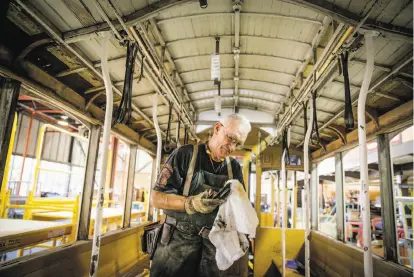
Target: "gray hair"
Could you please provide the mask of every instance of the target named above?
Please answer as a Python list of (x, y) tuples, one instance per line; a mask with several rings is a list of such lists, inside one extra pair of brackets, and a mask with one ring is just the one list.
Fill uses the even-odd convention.
[(248, 119), (244, 116), (240, 114), (232, 114), (219, 121), (224, 125), (222, 126), (228, 126), (231, 124), (237, 124), (239, 127), (239, 132), (243, 135), (247, 136), (251, 130), (251, 125)]

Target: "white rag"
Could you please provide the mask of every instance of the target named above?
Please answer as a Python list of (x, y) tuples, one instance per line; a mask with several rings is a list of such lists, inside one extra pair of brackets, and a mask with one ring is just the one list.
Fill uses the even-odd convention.
[(249, 235), (249, 238), (254, 238), (259, 221), (257, 216), (255, 210), (249, 200), (247, 194), (242, 185), (238, 180), (230, 180), (231, 184), (231, 191), (225, 203), (221, 205), (212, 228), (209, 235), (209, 239), (216, 248), (216, 259), (217, 265), (220, 270), (226, 270), (237, 260), (243, 256), (248, 250), (249, 246), (249, 242), (246, 235)]

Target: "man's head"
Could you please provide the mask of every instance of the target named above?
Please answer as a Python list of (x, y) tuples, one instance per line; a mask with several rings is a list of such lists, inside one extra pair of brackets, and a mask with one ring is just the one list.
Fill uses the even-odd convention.
[(249, 121), (243, 115), (237, 114), (233, 114), (228, 116), (213, 126), (213, 133), (211, 138), (209, 142), (209, 147), (215, 159), (223, 159), (228, 156), (233, 152), (239, 147), (243, 146), (248, 134), (251, 130), (251, 126)]

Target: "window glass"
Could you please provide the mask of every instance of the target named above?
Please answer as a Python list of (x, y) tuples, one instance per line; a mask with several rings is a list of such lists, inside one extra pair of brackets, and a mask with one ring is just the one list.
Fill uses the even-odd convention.
[(146, 220), (146, 216), (148, 200), (149, 191), (152, 186), (151, 182), (152, 178), (153, 162), (154, 159), (146, 152), (138, 148), (137, 153), (135, 168), (134, 185), (133, 194), (133, 198), (131, 214), (131, 223), (141, 223)]
[[(129, 146), (125, 143), (113, 136), (111, 136), (110, 144), (108, 147), (108, 157), (106, 173), (105, 191), (103, 209), (103, 223), (102, 227), (103, 233), (122, 228), (123, 224), (124, 208), (126, 192), (129, 156)], [(101, 166), (103, 154), (103, 150), (102, 139), (101, 141), (98, 153), (98, 162), (95, 177), (95, 183), (93, 207), (91, 213), (91, 224), (90, 237), (92, 236), (96, 214), (96, 208), (99, 185), (101, 181)]]
[[(345, 219), (345, 233), (346, 241), (363, 249), (363, 228), (362, 219), (360, 216), (360, 207), (359, 203), (360, 199), (360, 170), (359, 147), (355, 147), (347, 152), (343, 155), (344, 185)], [(378, 159), (378, 148), (376, 140), (367, 143), (368, 176), (369, 182), (370, 204), (371, 218), (369, 228), (372, 228), (372, 249), (375, 254), (383, 257), (382, 230), (381, 201), (380, 196), (380, 185)]]
[(305, 199), (306, 195), (304, 189), (304, 183), (305, 175), (303, 171), (296, 171), (297, 187), (297, 199), (296, 220), (296, 228), (299, 229), (304, 229), (305, 227), (305, 206), (304, 208), (305, 203)]
[[(22, 229), (30, 229), (39, 235), (25, 237), (25, 240), (16, 239), (17, 245), (6, 249), (7, 252), (2, 254), (1, 261), (6, 261), (21, 256), (41, 251), (76, 240), (76, 227), (78, 222), (80, 199), (83, 187), (85, 163), (88, 141), (77, 136), (77, 132), (73, 130), (74, 137), (60, 127), (32, 128), (30, 139), (28, 135), (29, 129), (27, 120), (19, 120), (18, 132), (15, 137), (13, 152), (9, 166), (7, 185), (0, 194), (0, 201), (4, 201), (4, 210), (0, 210), (2, 216), (0, 225), (5, 226), (9, 232), (18, 236)], [(44, 130), (43, 145), (34, 144), (33, 148), (26, 148), (25, 145), (30, 145), (31, 140), (38, 137), (40, 130)], [(33, 154), (36, 153), (37, 147), (42, 147), (42, 154), (38, 164)], [(44, 123), (34, 118), (32, 126), (44, 126)], [(75, 149), (81, 144), (84, 148), (84, 152), (79, 152)], [(40, 232), (45, 229), (51, 232)], [(37, 173), (37, 182), (34, 180)]]
[(410, 127), (397, 134), (390, 142), (390, 148), (393, 173), (394, 199), (398, 254), (399, 261), (402, 265), (413, 268), (413, 218), (414, 214), (413, 207), (414, 198), (413, 185), (413, 152), (414, 128)]
[(336, 237), (337, 233), (336, 226), (336, 194), (335, 171), (335, 157), (331, 157), (321, 161), (317, 166), (318, 178), (319, 181), (318, 186), (318, 218), (319, 222), (318, 227), (320, 231), (332, 237)]

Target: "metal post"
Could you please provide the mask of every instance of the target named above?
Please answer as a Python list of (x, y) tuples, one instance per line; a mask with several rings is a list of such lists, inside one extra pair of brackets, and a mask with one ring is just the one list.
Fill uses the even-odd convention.
[(287, 221), (286, 216), (286, 195), (285, 190), (286, 192), (287, 176), (285, 166), (285, 162), (286, 150), (283, 150), (281, 161), (282, 168), (281, 171), (282, 185), (281, 189), (282, 199), (281, 210), (282, 220), (281, 225), (282, 223), (282, 276), (285, 277), (286, 273), (285, 261), (286, 257), (286, 240), (285, 233)]
[(345, 242), (345, 225), (344, 220), (345, 216), (344, 211), (344, 185), (343, 187), (344, 181), (344, 177), (342, 159), (342, 153), (340, 152), (335, 155), (335, 169), (336, 197), (336, 218), (337, 240)]
[[(287, 192), (287, 175), (285, 158), (287, 153), (286, 149), (284, 149), (283, 152), (281, 160), (282, 170), (281, 168), (282, 182), (282, 217), (283, 221), (282, 226), (282, 276), (285, 277), (286, 273), (286, 238), (287, 216), (287, 205), (286, 207), (287, 199), (286, 200)], [(287, 133), (287, 147), (289, 147), (290, 143), (290, 126)]]
[[(17, 183), (16, 195), (20, 195), (20, 191), (22, 179), (24, 171), (25, 163), (26, 158), (30, 140), (32, 127), (34, 117), (35, 113), (33, 111), (30, 116), (29, 125), (27, 134), (26, 138), (25, 147), (23, 155), (22, 166), (19, 177), (19, 181)], [(22, 119), (23, 121), (23, 116)]]
[[(304, 225), (305, 231), (305, 276), (310, 277), (310, 218), (310, 214), (311, 204), (310, 199), (309, 176), (309, 143), (312, 132), (312, 126), (314, 119), (313, 105), (313, 101), (309, 101), (310, 103), (310, 119), (308, 123), (307, 131), (305, 135), (304, 148), (304, 154), (303, 152), (304, 158), (304, 188), (306, 195), (305, 202), (305, 206), (302, 202), (302, 212), (305, 208), (305, 227)], [(316, 201), (312, 203), (317, 203)], [(303, 212), (302, 215), (303, 218)]]
[(277, 186), (277, 204), (276, 208), (277, 222), (277, 227), (281, 227), (280, 214), (280, 189), (281, 191), (280, 186), (281, 173), (282, 172), (278, 171)]
[(271, 214), (274, 215), (275, 210), (276, 194), (275, 196), (276, 191), (275, 184), (275, 178), (274, 174), (270, 174), (271, 184)]
[(318, 229), (318, 190), (319, 184), (317, 170), (317, 164), (313, 163), (312, 165), (311, 178), (310, 199), (311, 197), (311, 227), (314, 231)]
[(293, 171), (293, 181), (292, 200), (293, 204), (292, 215), (292, 228), (295, 229), (296, 227), (297, 208), (297, 178), (296, 171)]
[(79, 220), (78, 234), (77, 236), (78, 240), (88, 240), (90, 225), (91, 208), (93, 199), (94, 186), (95, 180), (95, 175), (97, 167), (98, 152), (99, 148), (100, 133), (101, 129), (99, 125), (92, 125), (89, 134), (88, 152), (86, 158), (86, 162), (84, 176), (84, 182), (82, 195), (81, 200)]
[(243, 179), (246, 191), (248, 194), (249, 195), (250, 195), (249, 188), (249, 168), (250, 162), (248, 158), (244, 157), (243, 160)]
[[(1, 119), (0, 124), (0, 178), (4, 179), (3, 176), (5, 169), (6, 163), (9, 146), (10, 139), (12, 131), (15, 114), (20, 88), (20, 83), (10, 79), (6, 78), (0, 76), (0, 115)], [(8, 188), (0, 188), (4, 190)]]
[(261, 221), (261, 177), (262, 173), (261, 162), (261, 133), (259, 130), (258, 135), (258, 144), (259, 142), (258, 149), (258, 154), (256, 157), (256, 196), (255, 207), (256, 211), (259, 221), (259, 226), (260, 228), (262, 222)]
[(89, 273), (91, 277), (97, 277), (98, 268), (102, 223), (102, 219), (105, 190), (107, 165), (110, 140), (110, 133), (111, 129), (113, 101), (112, 86), (109, 74), (107, 61), (108, 55), (109, 36), (107, 33), (104, 38), (101, 61), (102, 61), (102, 73), (105, 85), (106, 93), (106, 106), (102, 148), (103, 146), (103, 152), (100, 175), (101, 175), (98, 193), (99, 193), (97, 201), (96, 213), (94, 229), (90, 269)]
[(128, 167), (128, 171), (127, 184), (125, 200), (124, 213), (123, 227), (130, 227), (131, 221), (131, 215), (132, 201), (134, 184), (135, 170), (137, 154), (137, 145), (130, 145), (130, 149)]
[(373, 277), (373, 269), (371, 235), (370, 206), (369, 191), (368, 168), (367, 156), (366, 133), (365, 127), (366, 123), (365, 114), (365, 107), (368, 89), (370, 84), (374, 67), (374, 54), (372, 33), (365, 33), (365, 46), (367, 57), (367, 64), (365, 68), (365, 73), (358, 100), (358, 131), (359, 147), (360, 169), (361, 179), (360, 177), (361, 187), (361, 200), (360, 198), (361, 211), (363, 222), (363, 233), (364, 255), (364, 277)]
[(394, 189), (392, 166), (389, 141), (389, 136), (386, 134), (381, 134), (377, 136), (379, 152), (379, 168), (380, 184), (381, 206), (381, 211), (383, 226), (383, 234), (384, 256), (386, 259), (398, 263), (398, 254), (397, 250), (398, 248), (396, 240), (397, 235), (396, 234), (395, 217), (394, 194), (393, 187)]
[(5, 166), (3, 174), (2, 179), (0, 194), (0, 218), (6, 218), (8, 217), (7, 200), (5, 200), (9, 197), (6, 195), (10, 195), (10, 193), (7, 188), (9, 174), (11, 157), (12, 157), (12, 149), (13, 149), (18, 120), (17, 113), (16, 113), (13, 121), (11, 133), (10, 140), (8, 144), (8, 149), (6, 159)]
[(151, 197), (150, 199), (151, 192), (155, 184), (157, 176), (156, 169), (156, 159), (153, 159), (152, 165), (151, 178), (150, 187), (149, 185), (148, 192), (146, 202), (146, 208), (145, 206), (146, 212), (146, 219), (149, 221), (152, 216), (153, 218), (154, 214), (150, 211), (154, 211), (152, 210)]

